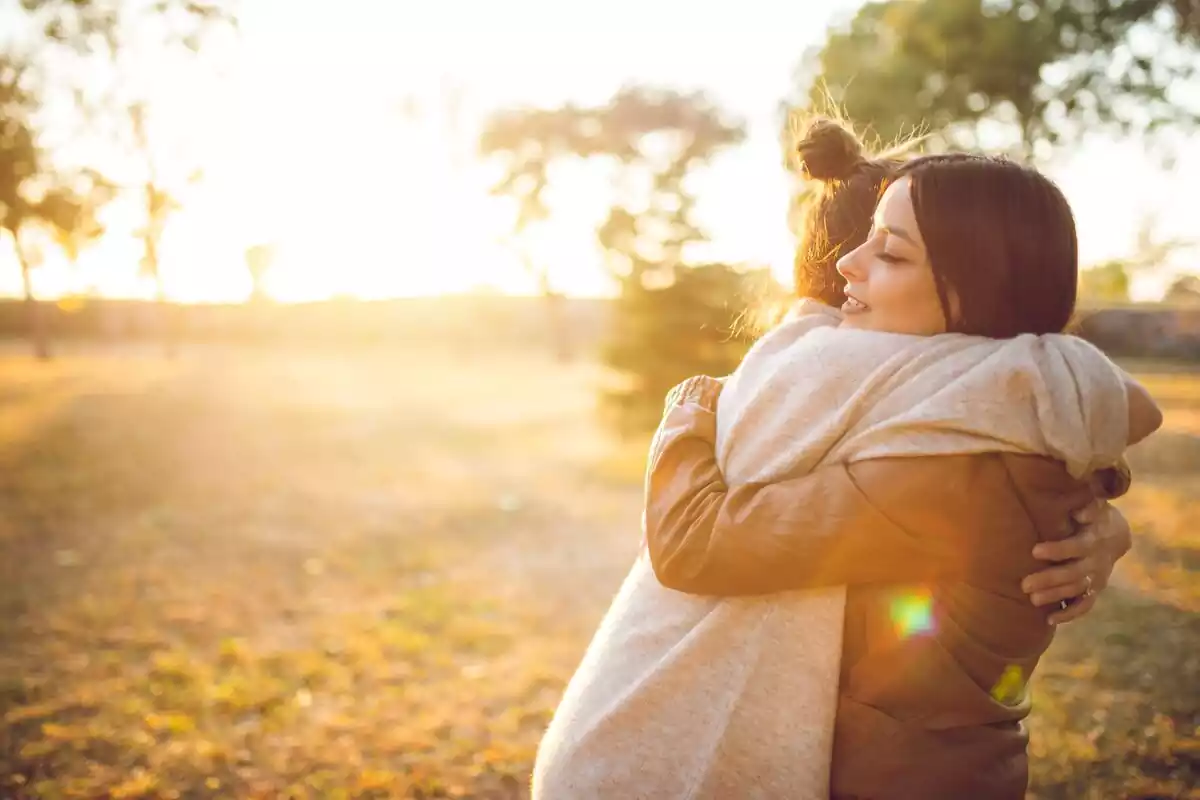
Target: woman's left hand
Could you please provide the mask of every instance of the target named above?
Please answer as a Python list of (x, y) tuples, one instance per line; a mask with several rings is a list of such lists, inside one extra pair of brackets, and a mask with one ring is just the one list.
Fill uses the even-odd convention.
[(1132, 544), (1131, 529), (1122, 513), (1106, 501), (1098, 500), (1072, 515), (1081, 528), (1069, 538), (1053, 542), (1042, 542), (1034, 547), (1033, 556), (1040, 560), (1055, 562), (1055, 565), (1026, 577), (1021, 588), (1029, 595), (1034, 606), (1069, 603), (1049, 617), (1049, 623), (1055, 625), (1077, 619), (1090, 611), (1094, 605), (1097, 594), (1106, 587), (1116, 562), (1128, 552)]

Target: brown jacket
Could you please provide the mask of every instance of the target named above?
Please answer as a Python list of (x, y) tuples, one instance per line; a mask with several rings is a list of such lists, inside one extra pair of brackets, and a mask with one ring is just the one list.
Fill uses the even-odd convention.
[[(1027, 780), (1026, 734), (1021, 723), (1031, 705), (1025, 683), (1054, 635), (1044, 610), (1032, 606), (1019, 581), (1042, 566), (1030, 555), (1035, 542), (1062, 538), (1074, 531), (1070, 515), (1095, 497), (1089, 484), (1072, 479), (1059, 463), (1046, 458), (1005, 454), (892, 458), (823, 467), (806, 476), (767, 485), (725, 486), (714, 455), (716, 399), (721, 385), (711, 378), (686, 381), (672, 393), (647, 477), (645, 529), (649, 553), (658, 578), (666, 587), (694, 594), (740, 596), (844, 584), (848, 587), (839, 707), (836, 724), (831, 789), (834, 798), (1023, 798)], [(1124, 475), (1114, 488), (1118, 493), (1128, 486)]]

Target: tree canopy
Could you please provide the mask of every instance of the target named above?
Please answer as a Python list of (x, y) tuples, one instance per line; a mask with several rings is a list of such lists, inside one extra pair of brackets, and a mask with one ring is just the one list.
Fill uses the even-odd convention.
[(735, 366), (745, 349), (745, 340), (735, 335), (736, 323), (754, 290), (742, 271), (731, 265), (698, 263), (691, 250), (706, 239), (694, 216), (695, 199), (686, 186), (687, 177), (724, 148), (740, 142), (745, 133), (740, 121), (732, 120), (705, 95), (643, 86), (626, 86), (604, 104), (590, 108), (568, 105), (553, 109), (510, 109), (495, 114), (480, 137), (481, 152), (505, 159), (505, 171), (495, 191), (517, 201), (516, 235), (552, 214), (545, 200), (553, 165), (570, 159), (603, 160), (615, 167), (611, 208), (596, 236), (619, 292), (603, 359), (624, 379), (604, 396), (617, 427), (632, 432), (656, 423), (664, 396), (673, 384), (694, 373), (725, 374)]
[(1165, 125), (1200, 122), (1200, 108), (1185, 105), (1176, 84), (1200, 76), (1200, 7), (1188, 0), (888, 0), (864, 4), (847, 24), (832, 27), (822, 48), (807, 55), (797, 77), (795, 105), (819, 109), (835, 104), (853, 121), (871, 126), (888, 143), (923, 131), (937, 144), (993, 150), (1011, 148), (1027, 156), (1044, 156), (1055, 143), (1078, 139), (1083, 133), (1108, 128), (1127, 133), (1150, 134)]

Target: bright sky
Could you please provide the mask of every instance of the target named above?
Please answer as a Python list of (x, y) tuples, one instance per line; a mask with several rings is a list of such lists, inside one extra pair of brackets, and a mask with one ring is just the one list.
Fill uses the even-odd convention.
[[(166, 69), (147, 71), (158, 103), (155, 125), (180, 175), (203, 163), (205, 179), (190, 190), (162, 245), (168, 294), (181, 300), (240, 300), (250, 292), (242, 254), (249, 244), (275, 241), (278, 251), (269, 291), (282, 301), (346, 294), (373, 297), (458, 291), (484, 286), (519, 292), (533, 289), (518, 260), (500, 243), (508, 225), (507, 207), (486, 195), (495, 173), (474, 158), (471, 124), (458, 139), (439, 129), (443, 85), (463, 85), (467, 123), (495, 107), (513, 104), (601, 103), (627, 81), (703, 90), (748, 125), (747, 143), (717, 160), (697, 182), (700, 216), (713, 236), (712, 258), (770, 265), (786, 280), (793, 247), (785, 224), (788, 184), (778, 161), (777, 110), (801, 54), (822, 39), (828, 21), (851, 14), (858, 3), (850, 0), (744, 0), (736, 6), (664, 0), (609, 0), (601, 5), (543, 0), (441, 0), (435, 3), (342, 0), (336, 5), (275, 0), (243, 0), (241, 40), (222, 76), (183, 77)], [(1048, 165), (1076, 209), (1085, 264), (1129, 253), (1144, 213), (1159, 215), (1162, 235), (1198, 235), (1191, 195), (1200, 184), (1200, 145), (1183, 146), (1168, 172), (1136, 142), (1095, 140)], [(594, 244), (594, 228), (605, 212), (605, 183), (584, 171), (557, 186), (555, 217), (539, 244), (557, 289), (573, 293), (602, 293), (610, 288)], [(75, 290), (144, 297), (150, 287), (136, 274), (140, 248), (128, 233), (138, 222), (129, 207), (109, 210), (109, 234), (71, 270), (51, 257), (36, 276), (38, 290), (51, 294)], [(0, 264), (0, 292), (19, 293), (19, 271), (6, 257)], [(414, 98), (430, 115), (417, 124), (400, 112), (406, 98)]]

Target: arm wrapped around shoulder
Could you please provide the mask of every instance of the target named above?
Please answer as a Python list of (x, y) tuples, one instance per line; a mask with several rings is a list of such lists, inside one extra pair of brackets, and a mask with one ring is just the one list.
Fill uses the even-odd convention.
[(1050, 454), (1064, 461), (1073, 477), (1080, 478), (1118, 466), (1132, 438), (1135, 404), (1131, 402), (1131, 386), (1139, 389), (1129, 376), (1096, 347), (1083, 339), (1067, 335), (1036, 336), (1033, 351), (1039, 377), (1033, 389), (1039, 422)]
[(1126, 382), (1129, 412), (1129, 435), (1128, 444), (1133, 445), (1143, 440), (1159, 429), (1163, 423), (1163, 413), (1146, 389), (1129, 375), (1123, 372)]

